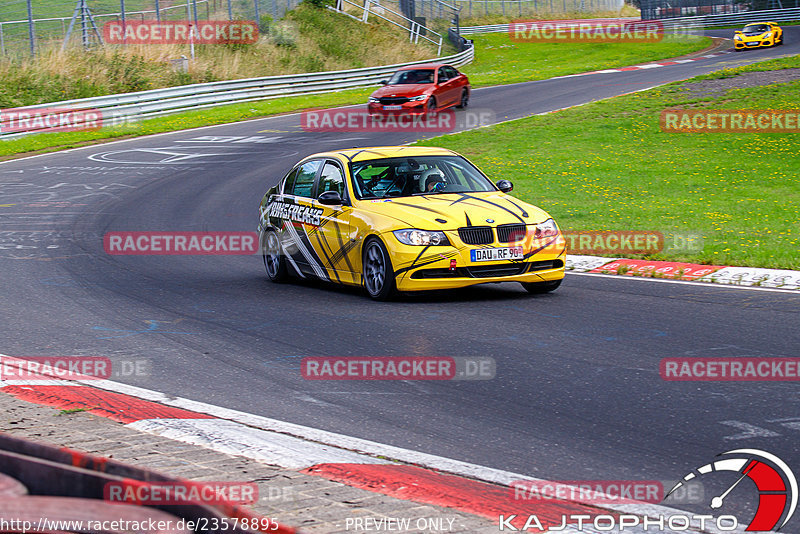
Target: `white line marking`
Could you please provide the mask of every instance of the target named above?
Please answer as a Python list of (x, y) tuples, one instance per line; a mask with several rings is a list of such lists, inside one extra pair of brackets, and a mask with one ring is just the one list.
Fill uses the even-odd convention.
[(316, 464), (334, 463), (383, 464), (391, 462), (340, 449), (335, 446), (325, 445), (283, 434), (252, 428), (233, 421), (216, 419), (151, 419), (138, 421), (125, 425), (146, 433), (163, 436), (172, 439), (229, 454), (246, 457), (292, 470), (301, 470)]
[(747, 286), (741, 286), (726, 284), (719, 284), (707, 282), (701, 282), (682, 280), (673, 280), (660, 278), (611, 275), (599, 273), (586, 273), (567, 271), (567, 274), (579, 276), (593, 276), (611, 278), (619, 280), (635, 280), (662, 283), (668, 283), (720, 288), (745, 290), (764, 291), (782, 293), (788, 295), (797, 294), (796, 290)]

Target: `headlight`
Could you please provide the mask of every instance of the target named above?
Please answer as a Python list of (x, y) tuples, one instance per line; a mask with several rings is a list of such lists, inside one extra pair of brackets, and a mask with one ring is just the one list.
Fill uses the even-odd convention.
[(418, 96), (411, 97), (410, 96), (409, 101), (422, 101), (428, 98), (428, 95), (420, 95)]
[(768, 32), (764, 34), (763, 35), (764, 38), (768, 38), (772, 37), (772, 32)]
[(559, 232), (558, 228), (556, 224), (552, 218), (551, 218), (541, 223), (536, 225), (536, 229), (534, 234), (534, 238), (542, 238), (553, 237), (557, 236)]
[(439, 231), (429, 231), (414, 229), (395, 230), (393, 233), (400, 242), (407, 245), (422, 246), (435, 245), (448, 245), (450, 244), (445, 234)]
[(738, 35), (737, 34), (734, 38), (734, 40), (741, 41), (742, 39), (742, 37)]
[(379, 99), (374, 97), (369, 97), (368, 100), (369, 103), (379, 103)]

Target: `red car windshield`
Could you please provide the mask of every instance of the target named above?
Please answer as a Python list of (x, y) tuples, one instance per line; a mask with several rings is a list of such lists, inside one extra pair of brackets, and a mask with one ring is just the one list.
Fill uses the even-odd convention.
[(434, 83), (434, 70), (430, 69), (415, 69), (411, 70), (402, 70), (395, 72), (386, 85), (414, 84), (430, 84)]

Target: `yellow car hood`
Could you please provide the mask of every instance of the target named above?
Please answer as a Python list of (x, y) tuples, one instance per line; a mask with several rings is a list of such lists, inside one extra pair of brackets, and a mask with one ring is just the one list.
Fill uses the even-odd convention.
[(444, 193), (376, 200), (364, 200), (362, 208), (380, 215), (392, 217), (404, 223), (406, 227), (430, 230), (454, 230), (459, 227), (468, 226), (496, 225), (514, 223), (536, 224), (544, 221), (550, 217), (544, 210), (501, 192), (481, 192), (477, 193)]

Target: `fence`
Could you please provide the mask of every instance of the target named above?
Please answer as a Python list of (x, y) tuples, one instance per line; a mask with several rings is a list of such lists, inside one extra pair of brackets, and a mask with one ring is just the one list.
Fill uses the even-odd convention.
[[(374, 0), (365, 0), (361, 3), (355, 3), (349, 0), (337, 0), (336, 7), (330, 9), (347, 15), (367, 23), (370, 15), (379, 18), (403, 29), (409, 31), (409, 40), (417, 44), (420, 38), (429, 42), (437, 47), (437, 55), (441, 54), (443, 39), (442, 35), (426, 27), (424, 23), (406, 16)], [(434, 37), (427, 37), (430, 33)], [(353, 13), (359, 15), (354, 17)]]
[[(147, 19), (176, 20), (214, 19), (219, 20), (257, 20), (263, 29), (270, 21), (282, 18), (288, 10), (294, 9), (302, 0), (84, 0), (99, 28), (109, 20), (143, 20)], [(0, 54), (14, 56), (33, 53), (42, 47), (61, 45), (65, 38), (79, 0), (3, 0), (0, 6)], [(77, 28), (73, 34), (76, 42), (80, 41), (81, 28)], [(75, 25), (80, 26), (82, 18), (78, 17)]]
[[(391, 75), (394, 71), (403, 66), (427, 63), (431, 61), (443, 62), (458, 66), (471, 62), (474, 57), (474, 49), (470, 47), (460, 53), (445, 57), (402, 64), (338, 71), (268, 77), (190, 85), (171, 88), (58, 102), (13, 109), (16, 117), (25, 112), (30, 117), (40, 116), (53, 109), (96, 110), (104, 125), (111, 125), (174, 113), (228, 104), (286, 96), (330, 92), (344, 89), (374, 85)], [(28, 128), (25, 133), (0, 133), (0, 139), (12, 138), (46, 128), (44, 121), (39, 121), (40, 126)]]

